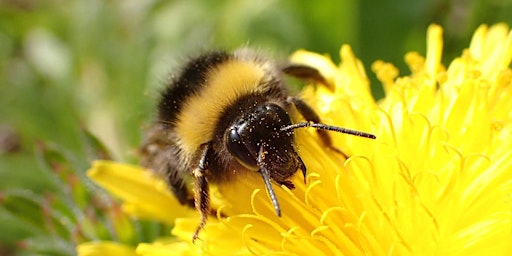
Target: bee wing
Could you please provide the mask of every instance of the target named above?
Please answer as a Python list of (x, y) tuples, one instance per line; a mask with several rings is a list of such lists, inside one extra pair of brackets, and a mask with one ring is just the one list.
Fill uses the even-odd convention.
[(141, 156), (140, 163), (143, 166), (151, 170), (159, 175), (166, 176), (166, 172), (164, 167), (170, 159), (169, 158), (171, 157), (170, 150), (172, 146), (172, 142), (169, 138), (169, 134), (163, 126), (157, 124), (150, 127), (139, 150), (140, 156)]
[(182, 204), (194, 207), (194, 197), (190, 190), (187, 188), (185, 180), (190, 176), (184, 166), (179, 160), (177, 153), (177, 148), (172, 138), (170, 129), (161, 124), (155, 124), (148, 130), (145, 138), (139, 150), (141, 157), (141, 165), (151, 170), (157, 175), (165, 179), (173, 193), (180, 202)]

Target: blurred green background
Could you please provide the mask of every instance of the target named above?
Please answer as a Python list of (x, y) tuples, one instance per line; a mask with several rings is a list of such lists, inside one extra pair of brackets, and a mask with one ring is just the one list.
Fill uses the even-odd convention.
[[(337, 64), (340, 44), (350, 44), (365, 66), (376, 97), (382, 97), (382, 90), (369, 67), (377, 58), (394, 63), (404, 75), (408, 73), (402, 59), (406, 52), (414, 50), (424, 54), (426, 27), (433, 22), (443, 26), (445, 42), (444, 57), (445, 63), (468, 46), (472, 31), (481, 23), (512, 22), (512, 0), (491, 0), (413, 1), (407, 0), (379, 1), (375, 0), (317, 1), (270, 0), (248, 1), (209, 1), (179, 0), (173, 1), (101, 0), (0, 0), (0, 246), (0, 255), (73, 255), (74, 242), (105, 237), (120, 240), (113, 235), (79, 236), (75, 224), (84, 218), (81, 214), (88, 206), (89, 195), (99, 192), (83, 175), (93, 159), (110, 157), (119, 161), (136, 162), (135, 152), (144, 128), (154, 116), (153, 107), (160, 88), (171, 70), (189, 56), (211, 48), (231, 49), (245, 45), (263, 49), (282, 59), (298, 48), (329, 54)], [(135, 223), (140, 237), (131, 241), (149, 239), (165, 231), (145, 223)], [(101, 207), (95, 206), (95, 210), (101, 215)], [(75, 179), (84, 184), (77, 186)]]

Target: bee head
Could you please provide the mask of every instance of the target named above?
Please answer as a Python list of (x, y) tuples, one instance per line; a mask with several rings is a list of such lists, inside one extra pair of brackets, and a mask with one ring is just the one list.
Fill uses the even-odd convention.
[(276, 104), (272, 103), (265, 103), (256, 107), (255, 111), (251, 111), (244, 114), (234, 122), (225, 133), (225, 142), (229, 151), (236, 160), (246, 168), (257, 171), (265, 167), (269, 172), (271, 178), (279, 183), (283, 182), (295, 173), (302, 165), (302, 161), (294, 149), (293, 144), (294, 135), (292, 130), (285, 131), (281, 128), (291, 125), (291, 121), (289, 115), (283, 108)]

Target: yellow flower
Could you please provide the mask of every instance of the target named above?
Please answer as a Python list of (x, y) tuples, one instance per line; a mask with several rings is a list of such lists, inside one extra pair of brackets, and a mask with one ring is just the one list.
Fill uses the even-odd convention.
[(123, 164), (107, 161), (95, 161), (92, 167), (86, 174), (97, 183), (105, 188), (112, 194), (120, 198), (125, 202), (122, 206), (123, 210), (133, 216), (143, 219), (152, 219), (160, 221), (164, 223), (173, 223), (176, 217), (181, 216), (191, 215), (191, 210), (180, 205), (176, 198), (172, 195), (164, 181), (159, 179), (147, 171), (137, 166)]
[(138, 256), (131, 247), (116, 243), (114, 242), (104, 241), (102, 242), (90, 242), (84, 243), (79, 245), (77, 249), (78, 255), (83, 256), (94, 256), (101, 255), (108, 256), (110, 255), (115, 256), (119, 255), (128, 256)]
[[(194, 246), (190, 241), (199, 221), (197, 216), (176, 219), (172, 233), (179, 239), (139, 244), (135, 252), (140, 255), (196, 255), (204, 253), (214, 255), (419, 255), (506, 255), (512, 253), (512, 161), (512, 72), (509, 67), (512, 56), (512, 35), (506, 25), (500, 24), (492, 27), (482, 26), (475, 32), (470, 46), (446, 68), (441, 64), (442, 29), (434, 24), (428, 28), (426, 58), (416, 53), (408, 53), (405, 58), (412, 74), (400, 77), (397, 68), (378, 60), (372, 67), (385, 88), (385, 98), (378, 102), (372, 98), (364, 68), (347, 45), (341, 48), (341, 64), (337, 67), (327, 57), (300, 50), (291, 57), (292, 62), (305, 64), (319, 69), (333, 88), (308, 86), (301, 94), (321, 115), (325, 123), (370, 132), (377, 135), (376, 141), (342, 134), (332, 134), (335, 145), (351, 157), (346, 160), (322, 146), (313, 129), (299, 131), (297, 137), (299, 152), (309, 170), (306, 185), (299, 172), (292, 180), (297, 187), (291, 191), (284, 187), (274, 187), (282, 209), (282, 217), (276, 217), (260, 177), (256, 174), (216, 188), (213, 193), (219, 213), (218, 219), (211, 218)], [(162, 201), (156, 210), (143, 200), (138, 200), (133, 206), (161, 211), (156, 217), (173, 211)], [(129, 175), (136, 180), (145, 172), (135, 172)], [(113, 181), (105, 178), (104, 186), (108, 188)], [(156, 198), (168, 193), (158, 190)], [(128, 191), (132, 187), (119, 188)]]

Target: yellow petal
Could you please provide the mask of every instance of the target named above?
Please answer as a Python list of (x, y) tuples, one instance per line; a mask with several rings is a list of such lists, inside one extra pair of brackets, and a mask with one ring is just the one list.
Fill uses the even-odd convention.
[(138, 256), (135, 252), (134, 248), (125, 245), (110, 241), (97, 241), (91, 242), (83, 243), (77, 246), (77, 252), (78, 256), (117, 256), (121, 255), (126, 256)]
[(179, 204), (179, 203), (171, 193), (164, 181), (154, 176), (149, 171), (137, 166), (117, 163), (109, 161), (94, 161), (92, 168), (87, 171), (88, 177), (117, 197), (121, 198), (124, 202), (123, 209), (137, 217), (153, 219), (168, 223), (172, 223), (177, 216), (185, 216), (193, 214), (193, 211)]

